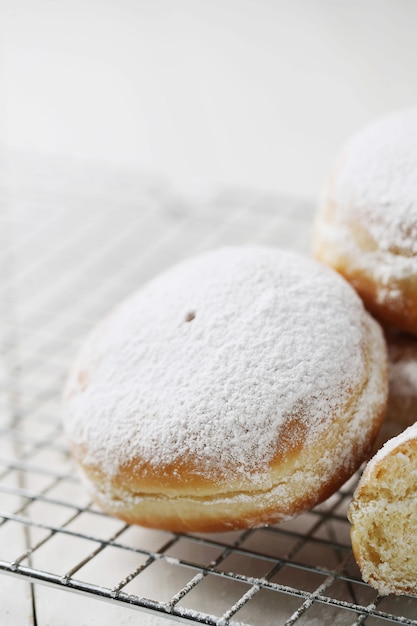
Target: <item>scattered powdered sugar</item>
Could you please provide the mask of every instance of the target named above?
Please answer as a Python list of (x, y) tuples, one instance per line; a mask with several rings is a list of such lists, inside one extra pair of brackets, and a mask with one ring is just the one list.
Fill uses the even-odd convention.
[[(184, 459), (195, 459), (201, 474), (210, 475), (211, 468), (221, 466), (226, 477), (241, 477), (266, 470), (266, 465), (275, 453), (282, 425), (293, 418), (294, 437), (315, 442), (329, 426), (329, 420), (346, 405), (354, 388), (362, 388), (366, 375), (363, 305), (351, 287), (332, 270), (296, 254), (262, 247), (219, 248), (183, 262), (152, 280), (128, 300), (94, 331), (82, 349), (67, 385), (64, 424), (70, 439), (89, 450), (84, 464), (100, 465), (108, 475), (114, 475), (122, 463), (139, 457), (157, 468)], [(292, 442), (282, 440), (282, 446), (291, 447)]]
[(334, 199), (341, 211), (347, 212), (350, 220), (356, 216), (366, 227), (380, 250), (408, 256), (417, 256), (417, 108), (399, 113), (392, 114), (377, 121), (352, 138), (343, 154), (342, 163), (333, 186)]

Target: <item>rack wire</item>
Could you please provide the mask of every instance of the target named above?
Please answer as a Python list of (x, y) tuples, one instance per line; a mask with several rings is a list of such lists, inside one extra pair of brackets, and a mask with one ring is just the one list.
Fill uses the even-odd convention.
[(148, 278), (177, 261), (205, 249), (228, 244), (268, 244), (308, 252), (313, 208), (309, 202), (240, 190), (223, 189), (191, 199), (181, 197), (161, 181), (124, 170), (73, 164), (16, 160), (9, 168), (2, 190), (0, 278), (0, 573), (66, 590), (185, 622), (219, 626), (319, 625), (380, 625), (387, 623), (417, 625), (417, 597), (381, 597), (362, 581), (351, 551), (346, 510), (358, 477), (354, 477), (325, 503), (294, 520), (276, 526), (219, 534), (173, 534), (130, 526), (108, 516), (94, 506), (77, 477), (62, 434), (60, 419), (60, 394), (69, 366), (83, 338), (101, 317)]

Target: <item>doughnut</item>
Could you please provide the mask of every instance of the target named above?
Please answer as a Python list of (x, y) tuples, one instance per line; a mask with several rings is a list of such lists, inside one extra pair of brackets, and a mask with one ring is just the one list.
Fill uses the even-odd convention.
[(351, 536), (354, 555), (364, 580), (377, 589), (381, 595), (417, 593), (417, 424), (414, 424), (397, 436), (388, 441), (368, 463), (356, 490), (348, 511), (348, 516), (351, 523)]
[(313, 255), (340, 272), (356, 289), (371, 312), (385, 324), (417, 335), (417, 108), (394, 113), (376, 121), (353, 137), (344, 148), (325, 187), (313, 230)]
[(130, 523), (179, 532), (191, 531), (212, 532), (253, 527), (291, 518), (329, 497), (366, 459), (383, 419), (387, 397), (386, 348), (380, 325), (369, 315), (352, 287), (332, 269), (300, 255), (262, 246), (217, 248), (181, 262), (148, 282), (98, 325), (86, 340), (69, 375), (64, 394), (63, 421), (70, 448), (94, 500), (107, 512)]
[(417, 338), (391, 330), (385, 329), (385, 335), (388, 353), (388, 379), (389, 383), (388, 402), (386, 416), (375, 445), (375, 451), (381, 447), (383, 443), (399, 434), (417, 421)]

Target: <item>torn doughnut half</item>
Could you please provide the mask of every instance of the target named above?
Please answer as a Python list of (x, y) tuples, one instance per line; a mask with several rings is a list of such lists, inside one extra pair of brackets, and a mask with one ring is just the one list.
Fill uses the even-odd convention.
[(368, 463), (356, 490), (347, 515), (351, 523), (351, 536), (354, 555), (364, 580), (377, 589), (381, 595), (396, 594), (417, 594), (417, 424), (414, 424), (402, 433), (388, 441)]

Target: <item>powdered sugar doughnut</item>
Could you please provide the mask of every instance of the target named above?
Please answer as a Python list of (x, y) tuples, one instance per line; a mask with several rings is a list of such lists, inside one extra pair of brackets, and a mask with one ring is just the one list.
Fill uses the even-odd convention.
[(177, 531), (221, 531), (275, 522), (299, 514), (333, 493), (367, 457), (385, 411), (387, 386), (385, 344), (379, 325), (367, 314), (354, 290), (336, 273), (314, 261), (291, 253), (260, 247), (218, 249), (183, 262), (147, 283), (96, 329), (84, 345), (68, 381), (65, 396), (64, 424), (70, 444), (95, 499), (105, 510), (129, 522)]
[(322, 205), (317, 217), (314, 239), (314, 251), (316, 256), (339, 271), (352, 283), (363, 299), (367, 307), (384, 322), (417, 335), (417, 109), (407, 111), (392, 114), (376, 122), (355, 136), (344, 148), (325, 189)]
[(378, 436), (376, 445), (378, 449), (387, 440), (398, 435), (404, 430), (417, 421), (417, 338), (413, 336), (386, 329), (385, 334), (388, 351), (388, 373), (389, 387), (387, 411), (383, 426)]
[(348, 513), (351, 524), (351, 535), (354, 554), (364, 579), (384, 595), (392, 593), (396, 594), (417, 593), (417, 424), (414, 424), (398, 436), (388, 441), (368, 463), (356, 491)]

